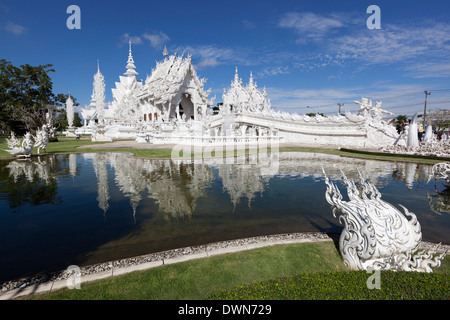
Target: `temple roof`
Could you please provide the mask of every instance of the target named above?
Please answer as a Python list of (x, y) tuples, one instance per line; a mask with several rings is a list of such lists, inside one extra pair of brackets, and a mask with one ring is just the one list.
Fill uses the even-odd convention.
[(190, 87), (196, 89), (203, 103), (209, 104), (208, 98), (209, 90), (204, 92), (203, 88), (205, 80), (200, 80), (192, 64), (191, 56), (185, 58), (174, 55), (167, 57), (167, 53), (165, 50), (165, 59), (162, 61), (157, 63), (156, 67), (152, 70), (152, 74), (147, 78), (140, 98), (147, 97), (158, 104), (164, 104), (172, 100), (173, 97), (178, 94), (182, 86)]
[(267, 94), (265, 88), (262, 93), (258, 90), (256, 82), (252, 79), (254, 78), (251, 72), (249, 82), (246, 87), (242, 86), (242, 81), (239, 77), (238, 73), (238, 69), (236, 68), (235, 76), (232, 82), (228, 91), (224, 91), (223, 97), (223, 101), (225, 105), (231, 105), (236, 107), (251, 108), (263, 108), (270, 109), (270, 103), (267, 99)]

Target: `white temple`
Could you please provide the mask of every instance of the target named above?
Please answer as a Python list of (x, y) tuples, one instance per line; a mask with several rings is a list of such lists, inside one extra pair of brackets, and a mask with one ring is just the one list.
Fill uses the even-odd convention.
[[(237, 69), (229, 89), (223, 92), (223, 104), (215, 115), (212, 109), (215, 98), (209, 99), (210, 90), (204, 90), (206, 80), (199, 78), (194, 68), (190, 54), (186, 57), (173, 55), (169, 56), (165, 47), (163, 60), (157, 63), (150, 76), (144, 82), (138, 78), (130, 44), (125, 74), (119, 78), (112, 90), (113, 100), (100, 110), (93, 96), (90, 106), (81, 111), (85, 126), (77, 130), (78, 134), (89, 133), (94, 138), (100, 111), (102, 115), (101, 123), (105, 126), (105, 135), (111, 139), (130, 138), (142, 143), (164, 144), (209, 145), (251, 145), (256, 143), (285, 142), (354, 147), (382, 147), (388, 145), (406, 145), (406, 137), (400, 138), (393, 126), (382, 120), (381, 114), (390, 112), (381, 109), (381, 101), (372, 106), (372, 101), (364, 98), (359, 102), (360, 111), (357, 115), (347, 112), (345, 116), (338, 114), (326, 117), (318, 115), (314, 117), (273, 110), (265, 88), (260, 92), (251, 74), (247, 85), (243, 85)], [(94, 92), (97, 85), (94, 79)], [(96, 76), (101, 73), (99, 68)]]

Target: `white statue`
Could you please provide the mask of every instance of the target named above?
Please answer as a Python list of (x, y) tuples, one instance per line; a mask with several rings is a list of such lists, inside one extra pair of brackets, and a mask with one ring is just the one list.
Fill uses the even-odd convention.
[(19, 139), (17, 139), (14, 133), (15, 132), (11, 132), (11, 137), (6, 139), (7, 143), (9, 149), (13, 149), (14, 147), (18, 146), (20, 142)]
[(33, 142), (32, 135), (28, 132), (27, 132), (23, 139), (22, 143), (15, 146), (9, 150), (4, 150), (13, 155), (17, 157), (29, 157), (31, 156), (34, 145), (34, 140)]
[(417, 113), (416, 113), (413, 118), (413, 119), (409, 125), (408, 135), (407, 144), (408, 147), (417, 147), (419, 146), (418, 137), (418, 132), (417, 117), (418, 117)]
[(46, 146), (48, 145), (49, 139), (49, 134), (48, 130), (47, 125), (43, 124), (42, 129), (37, 131), (35, 139), (35, 145), (33, 146), (37, 147), (37, 153), (40, 154), (40, 150), (43, 149), (46, 153)]
[(372, 101), (368, 99), (363, 97), (362, 99), (361, 97), (361, 101), (354, 101), (354, 103), (360, 105), (360, 112), (363, 116), (367, 117), (366, 116), (370, 115), (370, 111), (372, 110)]
[(366, 98), (362, 98), (361, 101), (354, 101), (354, 103), (360, 105), (360, 114), (367, 118), (372, 118), (376, 121), (378, 121), (378, 122), (382, 120), (382, 114), (385, 113), (390, 115), (394, 115), (393, 113), (383, 109), (381, 109), (382, 102), (381, 101), (377, 101), (374, 107), (372, 102), (373, 101)]
[(338, 210), (342, 213), (339, 217), (339, 221), (345, 223), (339, 242), (340, 251), (346, 265), (353, 269), (366, 270), (372, 269), (406, 271), (432, 272), (432, 267), (439, 267), (446, 252), (434, 257), (439, 245), (433, 251), (417, 251), (422, 236), (421, 227), (414, 213), (410, 212), (404, 207), (400, 205), (404, 211), (404, 215), (390, 204), (380, 199), (381, 195), (375, 186), (368, 182), (360, 174), (361, 193), (357, 188), (356, 184), (342, 173), (343, 180), (347, 187), (347, 192), (350, 202), (344, 201), (339, 189), (330, 181), (324, 171), (327, 188), (325, 196), (327, 201), (333, 207), (333, 216)]
[(382, 119), (382, 113), (385, 113), (390, 115), (394, 115), (394, 113), (388, 111), (380, 108), (382, 103), (381, 101), (377, 101), (375, 104), (375, 107), (372, 108), (373, 116), (374, 119), (378, 121), (381, 121)]
[(57, 129), (53, 124), (53, 117), (52, 112), (53, 111), (49, 110), (48, 111), (46, 114), (46, 123), (50, 138), (51, 137), (55, 137), (55, 130)]
[(426, 128), (425, 135), (423, 141), (426, 142), (432, 142), (433, 140), (433, 134), (432, 127), (431, 123), (429, 123)]

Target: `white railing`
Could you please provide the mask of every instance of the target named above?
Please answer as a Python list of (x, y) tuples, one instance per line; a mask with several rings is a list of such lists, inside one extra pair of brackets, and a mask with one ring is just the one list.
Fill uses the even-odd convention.
[(139, 134), (137, 141), (142, 143), (165, 144), (180, 144), (184, 145), (207, 146), (225, 146), (230, 145), (234, 146), (245, 145), (268, 145), (280, 143), (283, 141), (283, 137), (277, 136), (201, 136), (203, 137), (195, 136), (190, 136), (172, 135), (168, 136), (162, 135)]

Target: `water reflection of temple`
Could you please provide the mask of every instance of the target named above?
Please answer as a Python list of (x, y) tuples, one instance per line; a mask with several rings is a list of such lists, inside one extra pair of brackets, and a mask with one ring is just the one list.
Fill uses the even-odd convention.
[(106, 212), (109, 206), (108, 202), (109, 198), (108, 179), (107, 175), (106, 164), (110, 165), (114, 170), (114, 181), (123, 195), (129, 199), (134, 214), (146, 191), (149, 197), (155, 200), (161, 210), (169, 217), (180, 217), (191, 216), (195, 209), (197, 199), (204, 195), (204, 191), (212, 179), (212, 173), (208, 166), (178, 163), (170, 160), (152, 160), (137, 158), (122, 153), (105, 153), (103, 154), (90, 154), (85, 157), (92, 159), (98, 180), (98, 197), (99, 207)]
[[(257, 154), (244, 155), (235, 159), (234, 164), (227, 164), (222, 158), (210, 159), (206, 162), (191, 160), (148, 159), (138, 158), (122, 153), (95, 153), (79, 155), (75, 154), (43, 157), (33, 160), (11, 161), (7, 166), (10, 178), (16, 182), (22, 175), (28, 181), (39, 180), (47, 184), (52, 183), (56, 186), (55, 177), (59, 174), (75, 177), (79, 172), (77, 157), (83, 157), (85, 161), (92, 162), (97, 182), (97, 197), (98, 207), (106, 214), (110, 207), (110, 183), (113, 181), (123, 195), (129, 199), (133, 216), (144, 198), (153, 199), (167, 220), (173, 217), (192, 217), (199, 198), (206, 196), (207, 191), (216, 180), (221, 180), (223, 192), (228, 195), (234, 208), (245, 198), (250, 207), (257, 196), (262, 194), (273, 177), (293, 177), (297, 179), (309, 178), (320, 182), (323, 178), (323, 167), (330, 179), (341, 180), (341, 169), (349, 179), (359, 180), (358, 170), (368, 180), (377, 187), (387, 185), (392, 179), (402, 181), (410, 190), (415, 184), (427, 182), (431, 166), (412, 163), (391, 162), (341, 157), (326, 154), (283, 152), (274, 157), (270, 155), (262, 160)], [(428, 194), (430, 208), (436, 212), (448, 212), (450, 200), (447, 192), (436, 190), (435, 194)]]
[(247, 155), (235, 160), (235, 164), (228, 164), (221, 159), (208, 159), (208, 164), (189, 160), (142, 159), (119, 153), (106, 153), (104, 154), (90, 154), (94, 163), (98, 181), (98, 194), (99, 207), (106, 212), (109, 198), (105, 166), (107, 162), (114, 170), (114, 181), (124, 195), (129, 199), (135, 215), (139, 204), (147, 191), (147, 197), (155, 200), (167, 219), (171, 217), (191, 217), (196, 207), (197, 200), (205, 195), (206, 191), (215, 179), (219, 179), (222, 183), (223, 192), (228, 194), (234, 209), (244, 197), (250, 206), (258, 194), (262, 194), (270, 180), (273, 176), (304, 178), (308, 177), (319, 180), (323, 179), (322, 168), (326, 168), (327, 174), (331, 179), (341, 180), (341, 169), (350, 179), (359, 180), (358, 170), (369, 181), (378, 186), (385, 185), (393, 178), (404, 182), (407, 188), (411, 188), (414, 182), (426, 181), (430, 167), (409, 163), (382, 162), (373, 160), (346, 158), (324, 154), (302, 153), (282, 153), (273, 161), (258, 161), (258, 155)]

